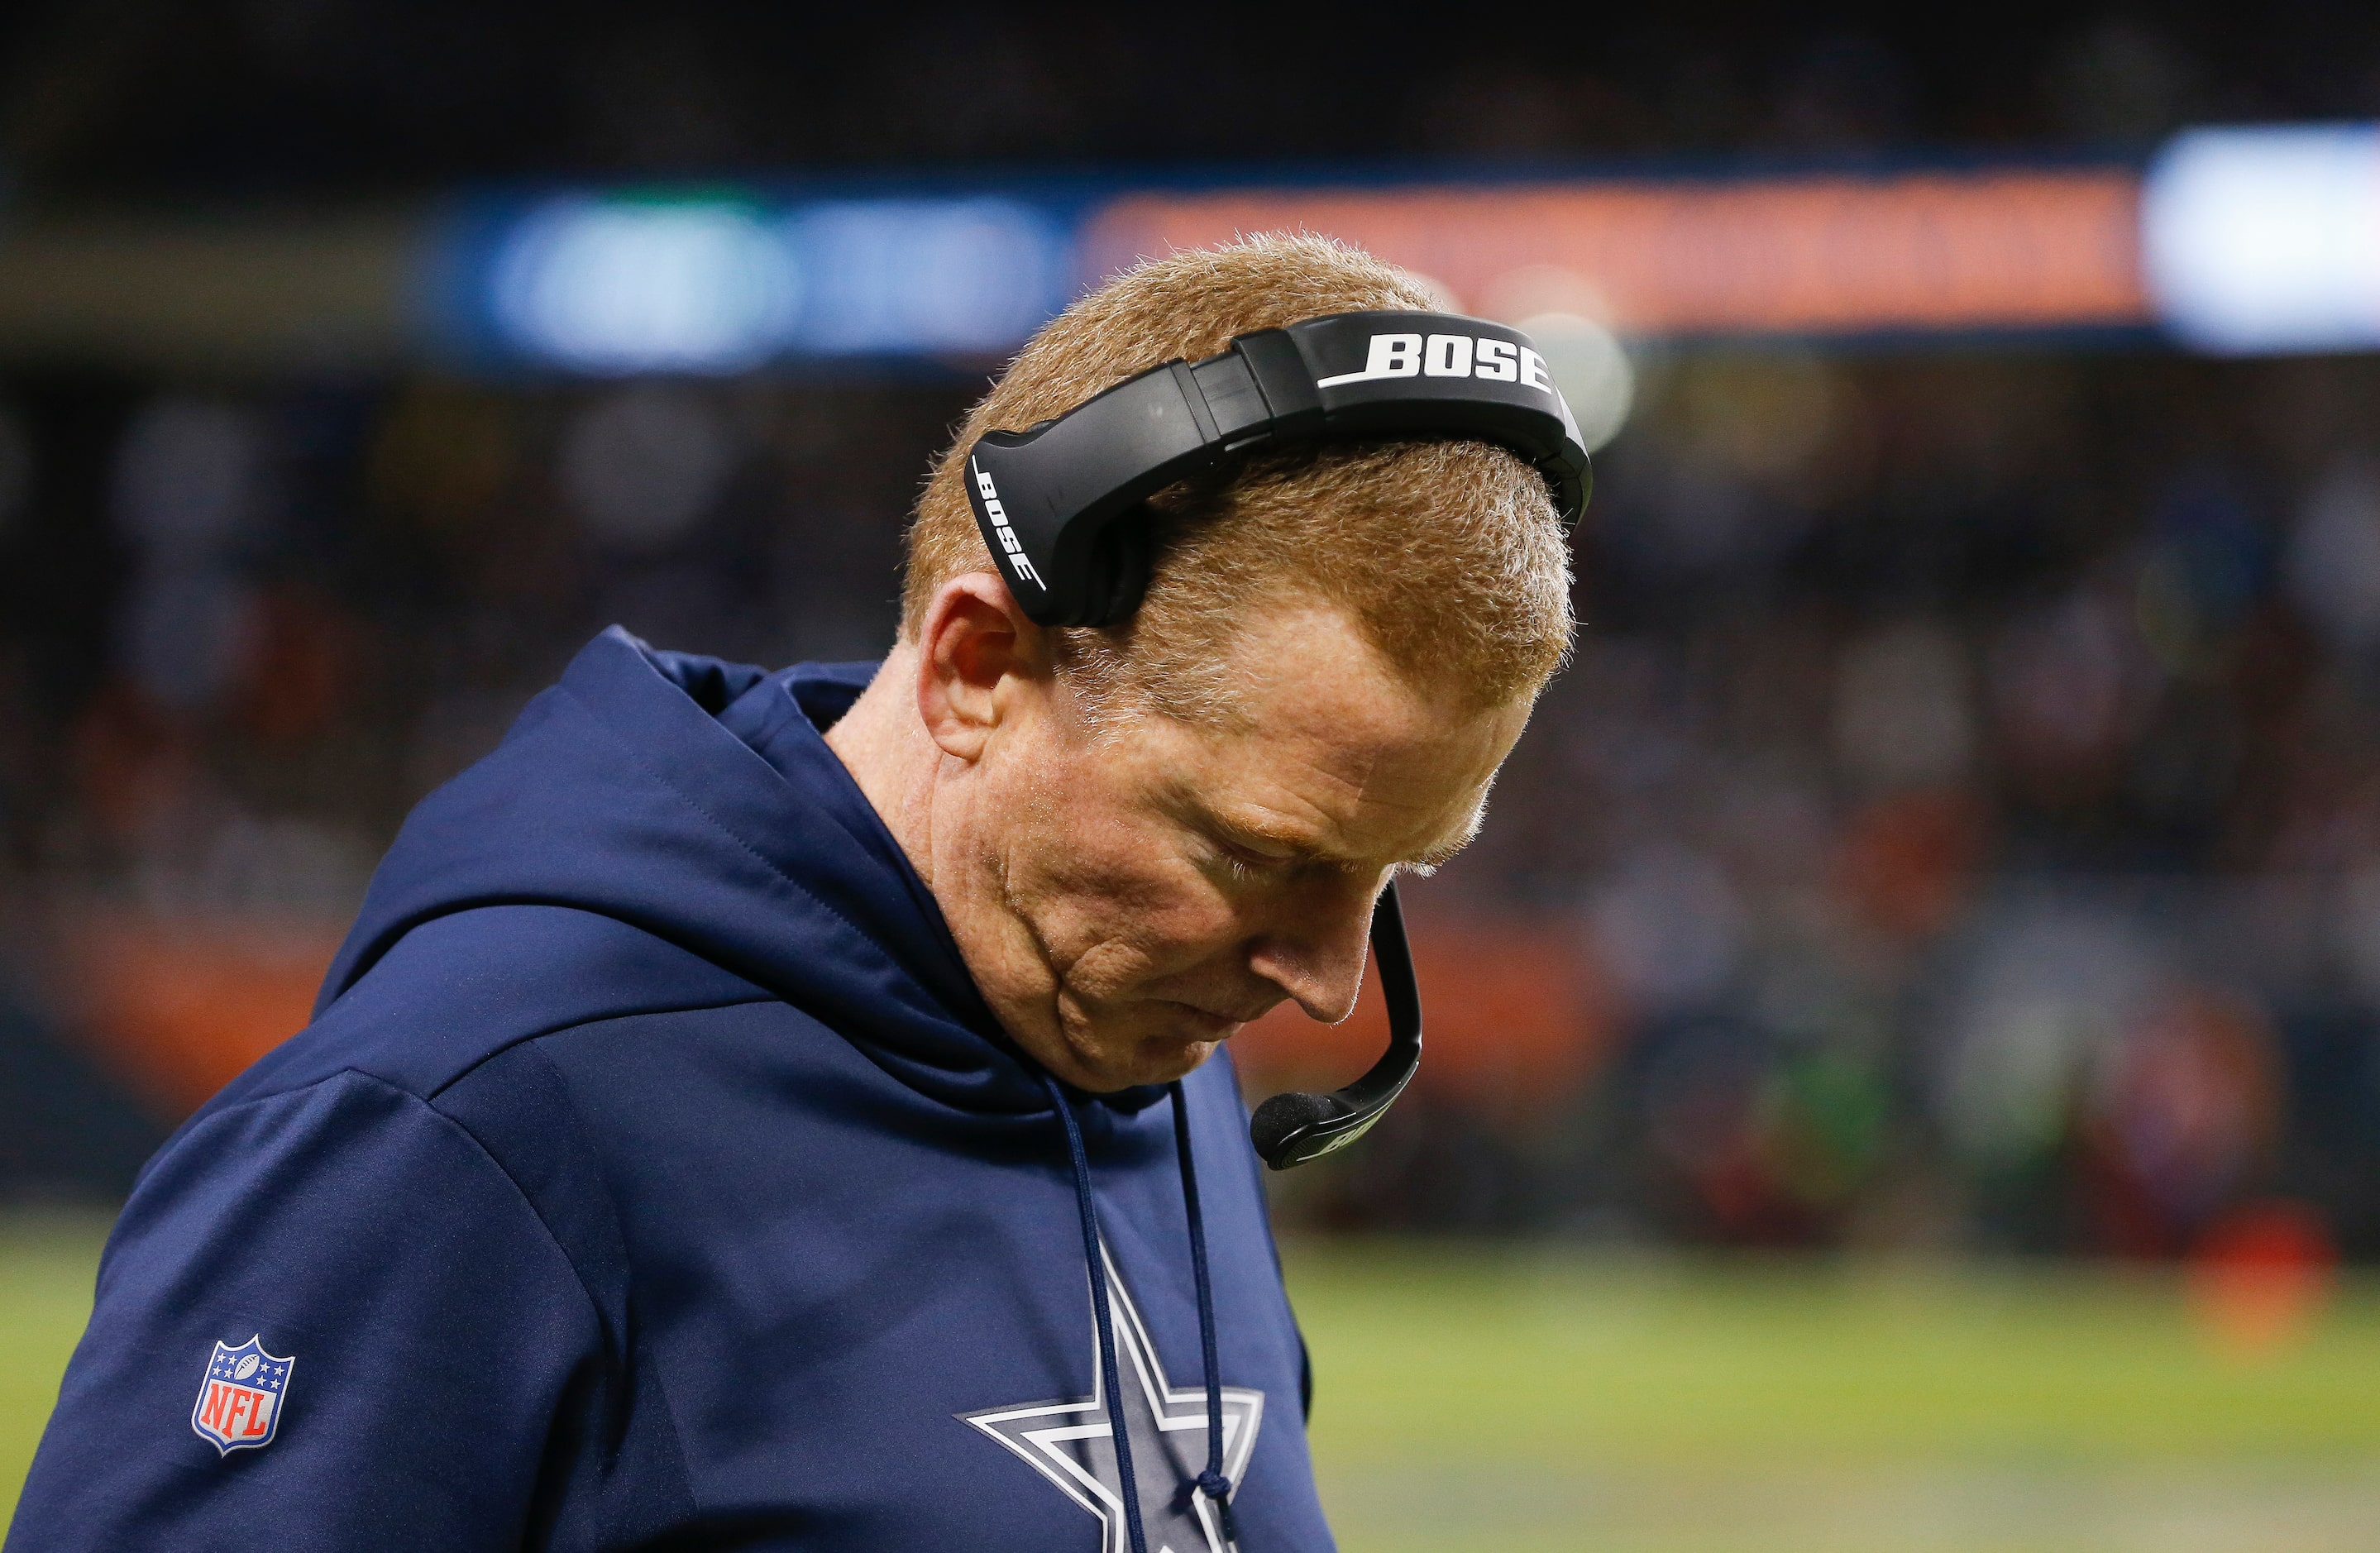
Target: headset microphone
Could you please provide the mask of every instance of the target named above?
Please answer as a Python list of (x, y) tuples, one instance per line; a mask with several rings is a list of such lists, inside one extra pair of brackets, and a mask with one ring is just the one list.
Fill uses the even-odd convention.
[[(1484, 441), (1511, 449), (1537, 468), (1565, 525), (1575, 524), (1592, 487), (1587, 455), (1572, 415), (1535, 344), (1524, 333), (1488, 321), (1418, 311), (1376, 310), (1335, 314), (1234, 337), (1222, 354), (1193, 364), (1173, 360), (1125, 380), (1062, 415), (1022, 431), (988, 431), (968, 452), (964, 483), (982, 537), (1026, 617), (1044, 626), (1114, 626), (1131, 618), (1146, 589), (1150, 561), (1145, 500), (1169, 486), (1264, 451), (1322, 441), (1427, 437)], [(1250, 1130), (1257, 1151), (1276, 1171), (1305, 1162), (1350, 1143), (1371, 1126), (1410, 1083), (1419, 1064), (1422, 1024), (1417, 986), (1393, 882), (1376, 904), (1370, 938), (1390, 1017), (1390, 1048), (1365, 1076), (1331, 1094), (1278, 1094), (1258, 1109)]]
[(1418, 989), (1395, 885), (1388, 884), (1375, 907), (1370, 934), (1375, 963), (1378, 966), (1390, 1029), (1390, 1046), (1370, 1070), (1354, 1082), (1328, 1095), (1292, 1091), (1274, 1095), (1258, 1108), (1251, 1122), (1251, 1141), (1268, 1166), (1276, 1171), (1310, 1161), (1356, 1140), (1383, 1115), (1417, 1073), (1422, 1049), (1422, 1019)]

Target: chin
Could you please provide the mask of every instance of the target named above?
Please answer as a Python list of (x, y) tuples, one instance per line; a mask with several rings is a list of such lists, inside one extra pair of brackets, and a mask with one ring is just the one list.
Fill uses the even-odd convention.
[(1153, 1042), (1143, 1049), (1139, 1065), (1145, 1074), (1134, 1082), (1144, 1084), (1166, 1084), (1184, 1077), (1206, 1062), (1222, 1045), (1222, 1040), (1203, 1037), (1185, 1041)]
[(1135, 1086), (1168, 1084), (1187, 1075), (1208, 1061), (1242, 1025), (1177, 1002), (1154, 1001), (1117, 1009), (1105, 1019), (1093, 1018), (1087, 1032), (1070, 1033), (1065, 1043), (1066, 1068), (1059, 1076), (1090, 1092), (1106, 1093)]
[(1169, 1084), (1187, 1075), (1209, 1059), (1223, 1042), (1209, 1032), (1190, 1033), (1168, 1031), (1143, 1035), (1131, 1042), (1128, 1056), (1099, 1063), (1107, 1089)]

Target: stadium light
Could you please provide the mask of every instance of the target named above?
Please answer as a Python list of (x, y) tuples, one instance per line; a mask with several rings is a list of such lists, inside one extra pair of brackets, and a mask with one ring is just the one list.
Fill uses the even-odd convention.
[(992, 354), (1012, 348), (1069, 299), (1074, 275), (1072, 235), (1053, 217), (1014, 200), (981, 199), (840, 200), (797, 207), (784, 224), (785, 237), (813, 281), (794, 346), (820, 354)]
[(2364, 349), (2380, 344), (2380, 127), (2338, 126), (2203, 129), (2179, 135), (2154, 160), (2143, 184), (2142, 226), (2144, 277), (2164, 323), (2186, 346), (2221, 355)]
[(750, 210), (724, 202), (630, 202), (566, 196), (531, 209), (497, 248), (491, 274), (492, 322), (505, 345), (534, 358), (584, 372), (733, 371), (759, 364), (784, 346), (801, 292), (801, 275), (792, 252)]
[(500, 219), (475, 297), (480, 342), (504, 357), (589, 374), (740, 372), (783, 355), (983, 356), (1006, 351), (1065, 303), (1074, 277), (1072, 235), (1052, 214), (1002, 197), (845, 200), (774, 204), (715, 200), (641, 200), (570, 194), (534, 202)]

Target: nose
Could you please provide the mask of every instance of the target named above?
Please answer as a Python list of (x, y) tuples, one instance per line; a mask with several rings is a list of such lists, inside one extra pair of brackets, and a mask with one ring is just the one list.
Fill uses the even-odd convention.
[(1304, 892), (1293, 903), (1285, 903), (1280, 926), (1258, 936), (1251, 945), (1248, 963), (1253, 972), (1283, 989), (1311, 1019), (1334, 1024), (1352, 1014), (1361, 986), (1373, 905), (1384, 880), (1374, 880), (1368, 885), (1353, 881), (1326, 890)]

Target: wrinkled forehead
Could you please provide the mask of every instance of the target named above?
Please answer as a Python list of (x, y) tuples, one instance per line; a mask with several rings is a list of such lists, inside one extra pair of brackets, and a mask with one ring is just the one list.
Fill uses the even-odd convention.
[(1264, 613), (1232, 644), (1220, 668), (1230, 687), (1230, 708), (1223, 717), (1168, 720), (1176, 754), (1170, 774), (1223, 816), (1299, 832), (1313, 845), (1338, 855), (1413, 860), (1468, 835), (1488, 784), (1527, 714), (1526, 703), (1480, 708), (1444, 687), (1417, 686), (1392, 667), (1343, 613), (1327, 604), (1301, 603)]
[(1141, 636), (1110, 660), (1113, 677), (1133, 701), (1202, 726), (1245, 733), (1277, 732), (1320, 697), (1343, 719), (1354, 712), (1372, 721), (1408, 703), (1427, 706), (1442, 722), (1460, 715), (1466, 698), (1451, 677), (1435, 686), (1395, 665), (1369, 638), (1347, 606), (1284, 579), (1219, 597), (1222, 608), (1200, 607), (1192, 622), (1167, 621), (1155, 640)]

